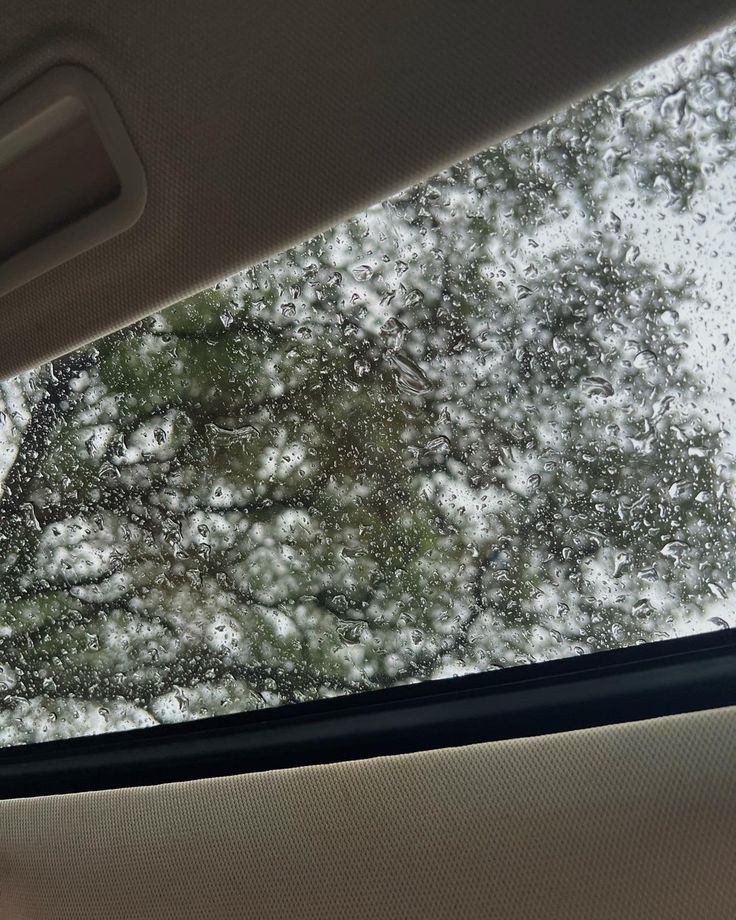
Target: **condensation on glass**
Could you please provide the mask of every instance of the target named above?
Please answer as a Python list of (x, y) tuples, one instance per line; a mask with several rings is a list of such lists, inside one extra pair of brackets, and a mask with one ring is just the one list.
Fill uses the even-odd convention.
[(590, 652), (733, 625), (736, 400), (735, 45), (731, 31), (696, 46), (272, 260), (68, 357), (2, 385), (0, 455), (0, 743), (11, 744), (183, 720)]

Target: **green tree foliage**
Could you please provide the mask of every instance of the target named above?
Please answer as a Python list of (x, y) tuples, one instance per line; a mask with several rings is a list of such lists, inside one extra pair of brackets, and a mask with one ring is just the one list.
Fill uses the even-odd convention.
[(4, 383), (1, 449), (9, 459), (0, 504), (0, 739), (7, 743), (235, 711), (635, 643), (703, 627), (711, 603), (727, 596), (734, 579), (732, 470), (721, 424), (705, 410), (711, 394), (686, 352), (691, 336), (686, 320), (701, 304), (697, 271), (643, 255), (639, 243), (657, 221), (698, 220), (698, 196), (719, 186), (733, 157), (734, 44), (728, 34), (635, 78), (262, 265), (40, 370)]

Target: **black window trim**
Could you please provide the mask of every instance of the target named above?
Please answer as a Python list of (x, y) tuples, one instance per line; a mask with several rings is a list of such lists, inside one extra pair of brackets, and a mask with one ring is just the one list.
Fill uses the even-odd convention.
[(581, 729), (736, 704), (736, 630), (732, 629), (581, 656), (328, 699), (168, 725), (0, 749), (0, 799), (128, 787), (358, 759)]

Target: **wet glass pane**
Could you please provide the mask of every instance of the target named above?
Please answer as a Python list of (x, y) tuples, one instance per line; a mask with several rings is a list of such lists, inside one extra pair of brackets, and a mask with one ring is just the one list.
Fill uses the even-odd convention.
[(196, 718), (579, 654), (733, 625), (736, 389), (734, 73), (736, 45), (729, 32), (653, 66), (624, 83), (251, 270), (53, 364), (1, 384), (0, 443), (0, 743), (10, 744)]

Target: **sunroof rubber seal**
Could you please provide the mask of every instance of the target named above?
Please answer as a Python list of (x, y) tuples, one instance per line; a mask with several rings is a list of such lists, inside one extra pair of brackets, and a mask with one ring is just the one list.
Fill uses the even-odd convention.
[(129, 787), (350, 760), (559, 732), (736, 705), (736, 629), (480, 674), (446, 679), (326, 700), (153, 728), (0, 749), (0, 799)]

